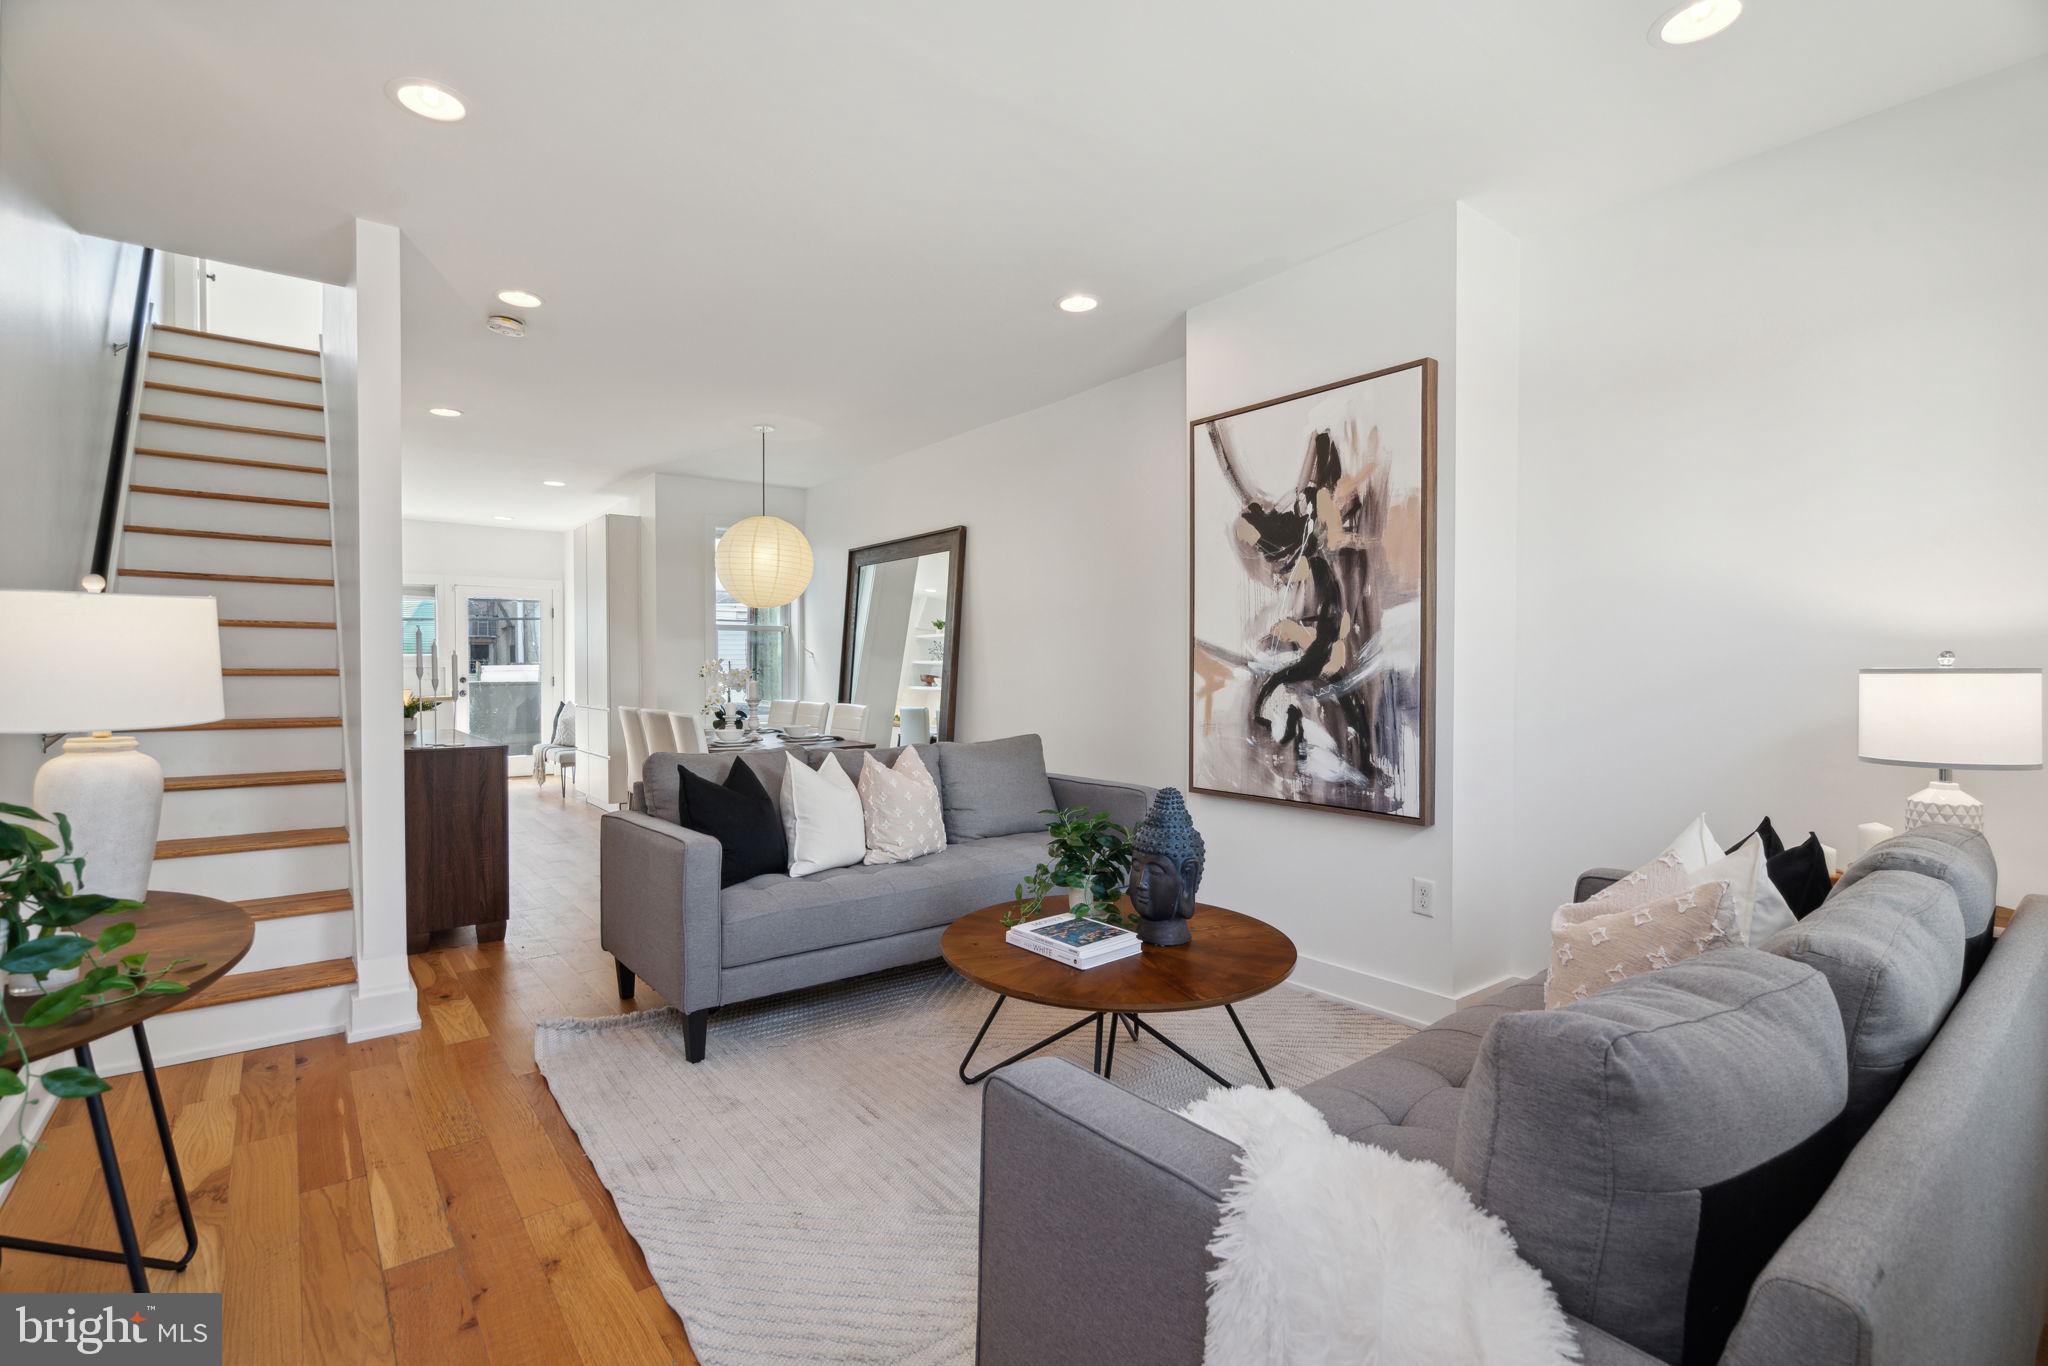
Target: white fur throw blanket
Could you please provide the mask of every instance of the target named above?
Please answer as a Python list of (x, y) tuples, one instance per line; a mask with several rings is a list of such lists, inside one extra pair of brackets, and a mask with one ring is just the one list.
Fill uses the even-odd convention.
[(1180, 1112), (1245, 1149), (1210, 1250), (1220, 1262), (1209, 1278), (1205, 1355), (1208, 1366), (1548, 1366), (1579, 1360), (1576, 1338), (1543, 1276), (1519, 1257), (1504, 1223), (1476, 1207), (1464, 1189), (1436, 1164), (1404, 1158), (1333, 1134), (1317, 1110), (1293, 1092), (1218, 1088)]

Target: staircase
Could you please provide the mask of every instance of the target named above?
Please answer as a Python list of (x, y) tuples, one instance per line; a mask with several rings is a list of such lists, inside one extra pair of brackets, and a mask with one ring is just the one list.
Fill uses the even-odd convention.
[(166, 787), (152, 888), (197, 893), (239, 903), (257, 922), (253, 949), (232, 974), (164, 1019), (159, 1053), (167, 1062), (344, 1029), (353, 970), (354, 927), (323, 393), (318, 352), (157, 325), (148, 332), (116, 571), (119, 592), (214, 596), (220, 619), (226, 719), (140, 734), (140, 744), (164, 767)]

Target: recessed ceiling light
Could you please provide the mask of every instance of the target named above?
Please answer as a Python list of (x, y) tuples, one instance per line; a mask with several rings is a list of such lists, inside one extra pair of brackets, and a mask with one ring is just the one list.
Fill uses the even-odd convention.
[(496, 333), (512, 337), (523, 337), (525, 333), (525, 325), (523, 319), (507, 315), (492, 315), (487, 320), (487, 328)]
[(565, 481), (551, 480), (542, 481), (544, 486), (556, 488), (565, 487)]
[(493, 514), (493, 520), (509, 522), (514, 520), (513, 516), (502, 514)]
[(1061, 310), (1071, 313), (1084, 313), (1096, 309), (1099, 301), (1093, 296), (1081, 293), (1075, 293), (1060, 299), (1058, 306)]
[(536, 308), (542, 306), (544, 301), (538, 296), (526, 290), (508, 289), (498, 293), (496, 298), (507, 305), (525, 308)]
[(444, 418), (458, 418), (462, 416), (462, 411), (451, 407), (433, 407), (428, 410), (431, 415)]
[(416, 78), (395, 78), (386, 84), (386, 93), (397, 103), (409, 112), (435, 122), (450, 123), (462, 120), (466, 115), (466, 105), (454, 91), (434, 81)]
[(1649, 37), (1654, 46), (1684, 46), (1706, 40), (1724, 31), (1740, 17), (1743, 9), (1742, 0), (1690, 0), (1666, 12), (1650, 29)]

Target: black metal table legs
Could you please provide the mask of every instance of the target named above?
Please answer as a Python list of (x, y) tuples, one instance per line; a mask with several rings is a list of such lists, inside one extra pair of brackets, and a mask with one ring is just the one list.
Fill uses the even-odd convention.
[[(138, 1022), (132, 1030), (160, 1144), (188, 1247), (177, 1260), (142, 1255), (102, 1098), (98, 1094), (84, 1098), (121, 1246), (117, 1251), (0, 1235), (0, 1248), (126, 1264), (133, 1292), (147, 1293), (146, 1267), (182, 1273), (197, 1251), (197, 1233), (162, 1096), (143, 1025)], [(80, 1066), (92, 1067), (89, 1047), (81, 1045), (75, 1050)]]
[[(972, 1076), (967, 1069), (1007, 998), (998, 995), (989, 1013), (962, 1060), (958, 1071), (961, 1081), (972, 1086), (1002, 1068), (1022, 1060), (1092, 1023), (1095, 1027), (1093, 1072), (1106, 1078), (1112, 1076), (1120, 1021), (1135, 1043), (1141, 1030), (1159, 1040), (1170, 1050), (1217, 1083), (1229, 1087), (1232, 1083), (1137, 1015), (1120, 1013), (1110, 1016), (1105, 1050), (1105, 1012), (1093, 1013)], [(1274, 1083), (1233, 1005), (1223, 1006), (1267, 1089), (1274, 1089)]]

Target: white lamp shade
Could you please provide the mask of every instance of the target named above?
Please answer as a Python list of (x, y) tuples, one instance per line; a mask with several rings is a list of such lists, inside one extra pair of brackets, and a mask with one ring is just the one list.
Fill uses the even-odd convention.
[(2023, 769), (2043, 766), (2043, 675), (2039, 669), (1866, 669), (1859, 672), (1859, 757), (1866, 761), (1928, 768)]
[(802, 532), (784, 519), (763, 515), (749, 517), (729, 528), (719, 542), (716, 553), (717, 576), (727, 592), (751, 608), (766, 609), (785, 605), (799, 596), (810, 582), (814, 565), (812, 548)]
[(222, 719), (224, 708), (217, 611), (214, 599), (123, 593), (0, 591), (0, 621), (6, 629), (6, 645), (0, 649), (0, 733), (54, 733), (178, 726)]

